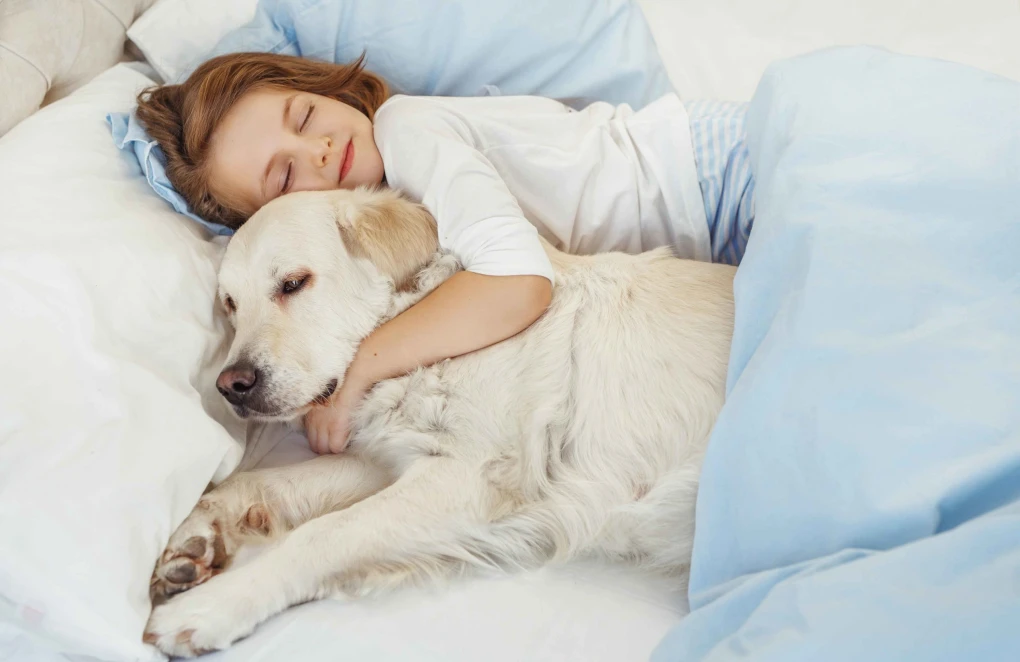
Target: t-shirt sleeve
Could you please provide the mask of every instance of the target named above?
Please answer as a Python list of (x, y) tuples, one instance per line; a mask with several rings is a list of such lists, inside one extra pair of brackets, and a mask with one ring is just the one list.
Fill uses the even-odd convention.
[(394, 97), (381, 108), (375, 116), (375, 139), (382, 157), (388, 184), (421, 201), (437, 220), (440, 246), (457, 257), (467, 271), (488, 275), (539, 275), (553, 281), (553, 271), (536, 229), (524, 216), (516, 200), (495, 168), (478, 148), (479, 140), (472, 130), (468, 119), (432, 99), (420, 97)]

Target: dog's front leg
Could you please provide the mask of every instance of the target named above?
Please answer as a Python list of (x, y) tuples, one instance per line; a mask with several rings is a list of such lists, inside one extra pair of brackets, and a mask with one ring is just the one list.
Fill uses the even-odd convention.
[(294, 604), (321, 597), (331, 592), (339, 578), (378, 562), (404, 566), (436, 564), (436, 555), (423, 550), (436, 548), (460, 526), (485, 521), (494, 497), (478, 469), (444, 457), (418, 460), (394, 485), (348, 508), (308, 521), (285, 536), (277, 545), (247, 565), (220, 575), (154, 609), (146, 629), (146, 639), (168, 654), (191, 656), (206, 650), (222, 649), (251, 632), (259, 623)]
[(225, 568), (246, 538), (280, 535), (315, 517), (347, 507), (385, 488), (393, 479), (381, 469), (355, 456), (345, 454), (324, 456), (294, 465), (237, 473), (202, 497), (194, 510), (171, 536), (166, 549), (157, 562), (150, 585), (150, 596), (154, 605), (162, 604), (170, 597), (202, 584)]

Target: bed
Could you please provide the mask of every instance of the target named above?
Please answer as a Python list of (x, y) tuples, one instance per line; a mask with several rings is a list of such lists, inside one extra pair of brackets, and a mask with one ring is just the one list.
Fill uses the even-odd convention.
[[(213, 302), (216, 266), (228, 238), (212, 235), (153, 194), (142, 142), (134, 154), (116, 147), (105, 119), (108, 112), (129, 111), (139, 89), (183, 74), (227, 35), (257, 16), (254, 0), (45, 0), (0, 2), (0, 135), (0, 268), (3, 382), (0, 386), (0, 592), (0, 660), (108, 662), (162, 659), (140, 639), (148, 609), (147, 584), (154, 558), (208, 485), (235, 470), (294, 462), (312, 456), (301, 436), (279, 425), (244, 427), (231, 417), (211, 385), (229, 341), (229, 329)], [(688, 599), (656, 578), (591, 561), (510, 577), (485, 577), (351, 602), (330, 599), (288, 610), (230, 649), (206, 655), (207, 660), (582, 660), (809, 659), (821, 636), (837, 641), (823, 614), (837, 613), (831, 602), (792, 599), (823, 590), (851, 595), (862, 582), (820, 572), (866, 560), (878, 576), (895, 577), (899, 566), (874, 551), (896, 548), (955, 527), (940, 522), (905, 539), (877, 537), (869, 513), (842, 511), (847, 518), (799, 556), (759, 524), (772, 513), (793, 512), (798, 492), (765, 492), (750, 466), (726, 473), (749, 430), (772, 422), (776, 438), (797, 439), (752, 406), (765, 386), (790, 388), (772, 372), (796, 350), (776, 342), (777, 329), (817, 330), (819, 317), (790, 317), (813, 310), (797, 297), (807, 291), (791, 270), (805, 245), (784, 238), (804, 235), (790, 207), (780, 206), (759, 244), (738, 278), (738, 323), (730, 388), (735, 407), (712, 444), (692, 588), (695, 611), (688, 619)], [(955, 61), (1015, 81), (1020, 80), (1020, 6), (1005, 0), (985, 0), (962, 11), (952, 2), (696, 2), (692, 0), (565, 0), (554, 9), (535, 2), (514, 13), (521, 25), (551, 15), (545, 62), (563, 62), (549, 95), (607, 97), (633, 103), (668, 88), (685, 98), (752, 99), (757, 123), (756, 160), (770, 186), (809, 208), (817, 204), (788, 180), (789, 146), (834, 128), (786, 126), (774, 117), (781, 102), (822, 113), (802, 91), (822, 85), (813, 59), (768, 69), (774, 61), (838, 44), (876, 44), (904, 54)], [(1016, 319), (995, 320), (996, 337), (974, 337), (979, 349), (1006, 362), (981, 415), (1005, 442), (975, 460), (960, 481), (1009, 483), (1016, 475), (1018, 421), (993, 405), (1015, 393), (1020, 364), (1001, 345), (1014, 337)], [(577, 66), (577, 42), (554, 41), (572, 20), (586, 40), (617, 35), (616, 45), (599, 52), (630, 75), (614, 77)], [(1005, 310), (1017, 301), (1009, 269), (985, 272), (973, 265), (954, 277), (999, 284)], [(817, 511), (772, 522), (795, 540), (822, 515)], [(994, 209), (983, 209), (998, 246), (1013, 248), (1017, 239)], [(974, 165), (973, 173), (1005, 190), (1019, 175), (1004, 151), (1005, 178)], [(503, 76), (494, 93), (543, 92), (531, 78)], [(848, 85), (867, 80), (852, 57), (830, 55)], [(1007, 85), (979, 77), (972, 90), (1008, 89), (993, 101), (1006, 109), (1014, 98)], [(1013, 540), (1003, 535), (954, 542), (956, 554), (992, 539), (1007, 550)], [(973, 82), (968, 71), (924, 69), (914, 79), (956, 75)], [(435, 84), (467, 85), (463, 73), (452, 68)], [(416, 70), (407, 66), (392, 76), (406, 86), (415, 85)], [(528, 61), (526, 53), (502, 52), (500, 67)], [(844, 234), (821, 235), (810, 251), (842, 241)], [(1003, 487), (989, 504), (1007, 507), (1014, 495)], [(851, 272), (832, 271), (818, 276), (829, 287)], [(1001, 631), (987, 631), (984, 641), (1007, 646)], [(1014, 561), (1003, 555), (990, 560), (1015, 573)], [(478, 58), (465, 39), (452, 52)], [(947, 502), (964, 497), (935, 491), (929, 498)], [(943, 508), (963, 523), (974, 513)], [(1014, 125), (1004, 124), (1003, 143), (1009, 147)], [(910, 529), (896, 519), (883, 522), (897, 531)], [(497, 2), (476, 18), (484, 26)], [(832, 181), (805, 180), (814, 191)], [(845, 252), (826, 254), (838, 266)], [(794, 443), (786, 457), (804, 456)], [(880, 69), (893, 80), (897, 65)], [(995, 523), (1015, 522), (1007, 511)], [(792, 394), (781, 406), (800, 404)], [(861, 535), (837, 539), (847, 529)]]

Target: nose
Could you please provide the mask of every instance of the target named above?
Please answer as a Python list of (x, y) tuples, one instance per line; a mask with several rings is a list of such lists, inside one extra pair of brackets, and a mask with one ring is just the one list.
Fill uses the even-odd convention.
[(260, 373), (250, 362), (239, 362), (224, 369), (219, 375), (216, 382), (218, 391), (231, 405), (240, 405), (247, 396), (251, 394), (260, 380)]
[(324, 137), (320, 142), (318, 148), (315, 153), (315, 163), (320, 167), (327, 165), (329, 157), (332, 151), (333, 144), (332, 139), (328, 137)]

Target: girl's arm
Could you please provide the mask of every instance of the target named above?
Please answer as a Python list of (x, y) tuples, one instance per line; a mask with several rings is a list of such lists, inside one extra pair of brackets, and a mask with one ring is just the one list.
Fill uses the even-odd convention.
[(487, 159), (468, 118), (437, 99), (405, 97), (387, 102), (375, 117), (375, 138), (384, 161), (388, 183), (419, 200), (437, 219), (440, 246), (456, 255), (466, 270), (454, 276), (423, 300), (379, 328), (363, 342), (340, 388), (328, 407), (314, 408), (305, 419), (311, 447), (318, 452), (338, 452), (346, 446), (350, 414), (368, 388), (381, 380), (494, 344), (513, 336), (533, 323), (550, 304), (554, 272), (534, 226), (530, 224), (494, 166)]
[(515, 335), (529, 326), (543, 313), (550, 303), (552, 289), (549, 280), (540, 276), (491, 276), (468, 272), (459, 272), (418, 303), (377, 329), (361, 345), (346, 377), (362, 392), (379, 381), (404, 374), (420, 366), (426, 366), (489, 346)]
[(318, 453), (339, 452), (346, 446), (351, 411), (362, 399), (366, 391), (379, 381), (404, 374), (420, 366), (426, 366), (489, 346), (515, 335), (529, 326), (544, 312), (550, 303), (552, 288), (549, 280), (540, 276), (492, 276), (460, 271), (418, 303), (378, 328), (362, 343), (341, 385), (328, 408), (313, 410), (306, 420), (306, 429), (311, 447)]

